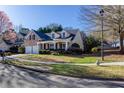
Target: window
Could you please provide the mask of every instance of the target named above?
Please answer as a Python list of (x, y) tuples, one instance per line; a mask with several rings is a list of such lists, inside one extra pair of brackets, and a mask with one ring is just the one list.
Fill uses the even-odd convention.
[(29, 37), (29, 40), (31, 40), (31, 34)]
[(50, 49), (54, 49), (54, 44), (50, 44)]
[(65, 44), (62, 44), (62, 49), (65, 49)]
[(65, 33), (64, 31), (62, 36), (63, 36), (64, 39), (65, 37)]
[(40, 49), (44, 48), (43, 47), (42, 43), (40, 46)]
[(32, 39), (35, 40), (35, 35), (32, 35)]
[(52, 34), (52, 38), (55, 38), (55, 34)]

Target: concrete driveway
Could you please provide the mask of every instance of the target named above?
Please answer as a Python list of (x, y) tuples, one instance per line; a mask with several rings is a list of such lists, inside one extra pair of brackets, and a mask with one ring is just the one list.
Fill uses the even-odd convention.
[(120, 81), (109, 81), (99, 80), (85, 79), (69, 77), (66, 76), (56, 75), (45, 73), (41, 73), (32, 71), (25, 69), (20, 68), (13, 66), (5, 64), (1, 64), (0, 62), (0, 87), (5, 87), (5, 88), (9, 87), (13, 88), (14, 87), (23, 88), (21, 87), (36, 88), (45, 88), (43, 87), (49, 88), (51, 87), (52, 88), (56, 87), (61, 88), (78, 88), (76, 87), (81, 88), (87, 88), (87, 87), (91, 88), (104, 87), (124, 87), (124, 82)]

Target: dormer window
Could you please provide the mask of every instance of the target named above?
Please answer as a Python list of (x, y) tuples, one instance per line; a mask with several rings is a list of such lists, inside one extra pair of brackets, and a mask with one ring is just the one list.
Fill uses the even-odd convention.
[(62, 38), (65, 38), (65, 32), (62, 33)]
[(53, 32), (52, 37), (53, 38), (55, 38), (55, 34)]

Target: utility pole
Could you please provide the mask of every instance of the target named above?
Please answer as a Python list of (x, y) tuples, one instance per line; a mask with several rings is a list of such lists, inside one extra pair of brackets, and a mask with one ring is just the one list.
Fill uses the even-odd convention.
[(104, 49), (103, 36), (103, 22), (104, 10), (102, 9), (100, 10), (101, 20), (101, 60), (104, 61)]

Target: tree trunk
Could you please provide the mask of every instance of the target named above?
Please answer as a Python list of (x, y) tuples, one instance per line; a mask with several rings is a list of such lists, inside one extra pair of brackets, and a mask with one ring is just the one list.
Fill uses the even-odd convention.
[(124, 53), (123, 44), (123, 37), (121, 33), (120, 35), (120, 53)]

